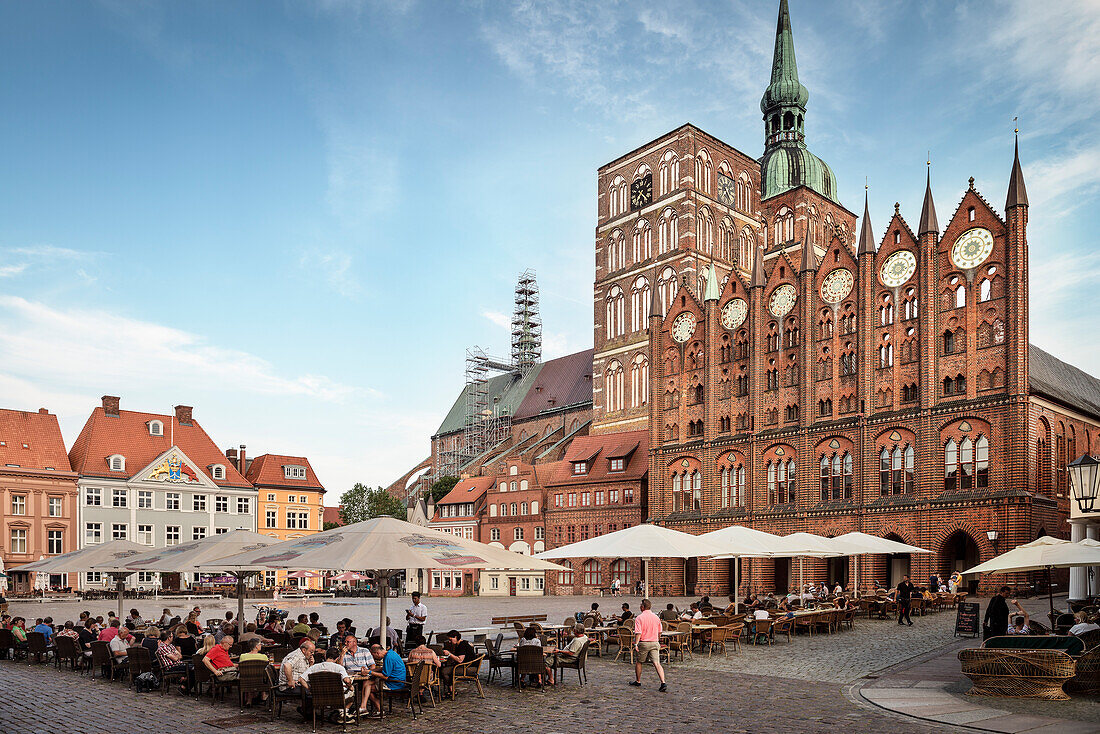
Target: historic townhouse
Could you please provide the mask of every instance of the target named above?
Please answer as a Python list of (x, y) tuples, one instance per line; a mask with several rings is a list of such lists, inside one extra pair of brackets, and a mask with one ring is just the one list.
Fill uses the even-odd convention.
[[(152, 546), (172, 545), (240, 528), (256, 531), (256, 490), (193, 418), (190, 406), (176, 406), (173, 416), (121, 410), (119, 397), (103, 396), (102, 405), (93, 411), (68, 454), (72, 468), (78, 474), (80, 546), (115, 539), (127, 539)], [(172, 589), (180, 585), (180, 574), (163, 574), (163, 583)], [(136, 583), (147, 586), (155, 582), (154, 574), (140, 573)], [(83, 574), (85, 583), (100, 583), (99, 573)]]
[[(485, 491), (486, 510), (479, 521), (480, 541), (518, 553), (528, 555), (545, 550), (545, 491), (533, 466), (517, 461), (504, 461), (497, 464), (492, 485)], [(480, 571), (479, 594), (485, 596), (542, 595), (544, 586), (544, 572), (524, 572), (487, 569)]]
[[(494, 477), (470, 477), (461, 479), (450, 492), (436, 503), (434, 515), (428, 525), (432, 529), (470, 540), (476, 540), (480, 537), (479, 524), (485, 514), (485, 494), (494, 483)], [(458, 596), (476, 594), (479, 569), (442, 568), (432, 571), (426, 590), (432, 595)]]
[[(323, 529), (323, 499), (325, 491), (306, 457), (264, 454), (248, 460), (245, 456), (245, 447), (241, 445), (240, 450), (229, 449), (225, 452), (229, 463), (235, 465), (256, 490), (257, 502), (257, 532), (282, 540), (292, 539), (319, 532)], [(321, 588), (321, 579), (287, 579), (286, 571), (266, 571), (261, 578), (265, 586), (278, 586), (288, 585)]]
[[(33, 573), (19, 571), (19, 566), (51, 555), (58, 555), (76, 549), (77, 497), (76, 473), (72, 472), (57, 418), (45, 409), (34, 412), (0, 409), (0, 521), (0, 559), (3, 563), (3, 571), (9, 575), (9, 590), (16, 594), (27, 593), (40, 582)], [(64, 588), (76, 582), (61, 573), (46, 579), (46, 586)]]

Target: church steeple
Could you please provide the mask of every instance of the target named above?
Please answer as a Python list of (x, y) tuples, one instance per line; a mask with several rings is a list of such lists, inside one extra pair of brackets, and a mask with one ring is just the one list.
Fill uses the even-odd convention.
[(926, 182), (926, 189), (919, 222), (918, 236), (922, 236), (929, 233), (939, 235), (939, 229), (938, 220), (930, 187), (930, 163), (929, 165)]
[(763, 199), (804, 185), (833, 201), (837, 201), (837, 189), (835, 177), (827, 165), (806, 148), (804, 127), (806, 110), (809, 93), (799, 80), (788, 4), (787, 0), (780, 0), (770, 83), (763, 94), (760, 105), (765, 125), (765, 152), (761, 162)]
[(873, 254), (876, 251), (872, 226), (870, 222), (868, 194), (865, 186), (865, 207), (858, 247), (857, 256), (861, 256), (867, 253)]
[(1028, 200), (1022, 170), (1019, 159), (1018, 136), (1015, 143), (1015, 149), (1014, 160), (1011, 173), (1006, 202), (1006, 211), (1017, 206), (1028, 206)]

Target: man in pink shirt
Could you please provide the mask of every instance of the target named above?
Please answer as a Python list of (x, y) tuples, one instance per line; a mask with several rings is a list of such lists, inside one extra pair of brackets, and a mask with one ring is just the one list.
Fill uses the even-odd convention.
[(99, 641), (109, 642), (115, 638), (119, 633), (119, 629), (120, 625), (119, 620), (116, 618), (111, 621), (110, 625), (105, 628), (99, 633), (98, 638)]
[(662, 627), (659, 617), (651, 611), (651, 603), (649, 599), (643, 599), (640, 606), (642, 611), (635, 617), (633, 646), (634, 650), (636, 679), (629, 684), (633, 686), (640, 686), (643, 663), (652, 662), (661, 682), (659, 692), (667, 691), (664, 672), (659, 660), (660, 638)]

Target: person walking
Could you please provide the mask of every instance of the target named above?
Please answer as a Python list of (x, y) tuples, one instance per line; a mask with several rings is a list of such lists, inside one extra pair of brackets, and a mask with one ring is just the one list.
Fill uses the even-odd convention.
[(410, 649), (424, 642), (423, 631), (428, 612), (426, 606), (421, 603), (421, 592), (414, 592), (411, 596), (412, 604), (406, 611), (406, 649)]
[(659, 659), (660, 645), (659, 641), (662, 627), (660, 619), (651, 610), (651, 600), (643, 599), (640, 604), (641, 610), (634, 620), (634, 629), (633, 644), (635, 660), (635, 680), (630, 682), (631, 686), (640, 687), (643, 664), (647, 662), (652, 662), (660, 681), (659, 692), (667, 692), (667, 687), (664, 671)]
[(910, 615), (911, 605), (911, 594), (915, 587), (910, 581), (906, 574), (896, 588), (896, 600), (898, 611), (898, 625), (904, 624), (913, 625)]
[(1010, 591), (1009, 586), (1002, 586), (991, 598), (987, 606), (983, 622), (983, 639), (989, 639), (990, 637), (1003, 636), (1007, 634), (1009, 614), (1009, 610), (1006, 598)]

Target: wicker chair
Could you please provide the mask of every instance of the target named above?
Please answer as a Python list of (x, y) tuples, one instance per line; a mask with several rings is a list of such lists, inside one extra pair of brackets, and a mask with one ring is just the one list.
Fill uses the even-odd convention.
[(135, 678), (143, 673), (147, 672), (152, 673), (154, 668), (152, 656), (148, 649), (142, 646), (131, 646), (127, 652), (127, 659), (129, 671), (129, 680), (128, 687), (132, 687)]
[(517, 633), (518, 638), (522, 638), (525, 631), (523, 624), (519, 622), (513, 622), (514, 629)]
[[(1070, 692), (1094, 696), (1100, 695), (1100, 645), (1096, 645), (1076, 659), (1075, 674), (1073, 678), (1066, 682), (1065, 689)], [(1091, 632), (1091, 634), (1100, 634), (1100, 630)]]
[(14, 636), (9, 629), (0, 628), (0, 659), (7, 659), (11, 656), (11, 659), (16, 659), (19, 651), (16, 645)]
[(95, 670), (98, 669), (102, 672), (106, 672), (110, 680), (114, 679), (117, 672), (125, 676), (128, 666), (126, 662), (118, 662), (113, 655), (107, 642), (99, 641), (95, 641), (91, 643), (92, 658), (91, 662), (92, 666), (92, 677), (95, 678)]
[(536, 676), (541, 680), (542, 676), (546, 674), (546, 663), (542, 648), (534, 645), (526, 645), (516, 648), (516, 674), (520, 687), (524, 687), (524, 676)]
[(631, 664), (634, 662), (633, 647), (633, 632), (629, 629), (625, 627), (620, 627), (616, 632), (616, 636), (619, 646), (619, 648), (613, 661), (617, 661), (620, 656), (629, 656)]
[(678, 653), (682, 662), (686, 651), (689, 656), (692, 655), (690, 623), (685, 622), (683, 623), (669, 625), (667, 629), (671, 632), (684, 633), (668, 637), (668, 649), (670, 660), (673, 653)]
[(200, 651), (192, 657), (192, 665), (194, 673), (195, 692), (201, 697), (204, 684), (211, 684), (211, 695), (213, 695), (213, 686), (212, 682), (213, 678), (211, 671), (205, 665), (203, 661), (204, 655)]
[(775, 637), (781, 634), (785, 634), (788, 642), (791, 642), (792, 636), (794, 629), (794, 619), (781, 618), (773, 621), (771, 628), (771, 637), (774, 641)]
[(796, 616), (794, 620), (796, 632), (799, 629), (805, 629), (811, 637), (813, 635), (816, 625), (816, 615), (805, 615), (801, 616)]
[(453, 676), (451, 687), (451, 700), (455, 699), (457, 685), (459, 681), (471, 682), (475, 684), (480, 698), (484, 699), (484, 693), (479, 676), (480, 666), (485, 656), (479, 655), (471, 660), (456, 664), (454, 667)]
[(856, 610), (851, 608), (848, 608), (843, 611), (838, 621), (838, 629), (843, 626), (845, 626), (849, 629), (853, 629)]
[(64, 636), (58, 636), (55, 641), (55, 662), (59, 670), (63, 661), (68, 661), (72, 670), (76, 670), (83, 665), (83, 655), (79, 648), (76, 640), (70, 637)]
[[(389, 700), (387, 713), (392, 714), (393, 700), (398, 699), (405, 700), (415, 722), (417, 714), (415, 706), (419, 704), (421, 686), (427, 683), (427, 676), (422, 676), (425, 667), (431, 667), (428, 663), (421, 661), (406, 670), (407, 679), (403, 681), (397, 681), (384, 677), (378, 678), (383, 684), (380, 690), (380, 700), (383, 705)], [(400, 687), (390, 688), (384, 684), (391, 682), (401, 683)]]
[(958, 655), (962, 665), (962, 671), (974, 684), (967, 694), (1020, 698), (1036, 698), (1046, 700), (1068, 700), (1069, 696), (1063, 690), (1063, 684), (1075, 676), (1075, 660), (1065, 653), (1057, 650), (1020, 650), (978, 648), (960, 650)]
[(772, 642), (772, 620), (768, 619), (757, 619), (752, 622), (752, 641), (754, 645), (762, 643), (770, 645)]
[(733, 644), (737, 652), (740, 652), (741, 648), (741, 636), (744, 630), (744, 625), (741, 621), (727, 625), (728, 634), (724, 644)]
[(41, 663), (48, 661), (49, 656), (54, 653), (55, 649), (53, 645), (48, 643), (43, 633), (31, 631), (27, 633), (27, 656), (28, 664), (31, 660), (31, 656), (34, 656), (36, 662)]
[(1078, 635), (1084, 645), (1086, 650), (1091, 650), (1099, 645), (1100, 645), (1100, 630), (1091, 630)]
[(704, 639), (704, 645), (707, 649), (708, 655), (708, 659), (716, 648), (720, 648), (724, 657), (726, 650), (725, 643), (729, 635), (729, 629), (723, 626), (719, 626), (714, 629), (707, 630)]
[[(555, 656), (556, 668), (560, 671), (564, 671), (564, 669), (573, 669), (577, 670), (579, 683), (583, 684), (587, 682), (586, 660), (591, 640), (588, 640), (582, 647), (576, 656), (566, 656), (559, 654)], [(556, 680), (560, 683), (564, 680), (563, 675), (559, 673)]]
[(258, 693), (267, 694), (269, 704), (274, 706), (274, 698), (273, 693), (274, 687), (269, 674), (269, 666), (266, 661), (258, 660), (245, 660), (239, 664), (238, 695), (240, 709), (243, 713), (246, 695), (250, 695)]
[[(321, 717), (323, 722), (325, 709), (334, 709), (344, 714), (341, 718), (342, 731), (346, 732), (347, 719), (349, 700), (345, 694), (345, 686), (340, 673), (324, 671), (311, 674), (308, 681), (312, 702), (313, 729), (316, 733), (318, 711), (322, 712)], [(357, 708), (355, 715), (356, 726), (359, 726), (360, 716)]]

